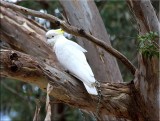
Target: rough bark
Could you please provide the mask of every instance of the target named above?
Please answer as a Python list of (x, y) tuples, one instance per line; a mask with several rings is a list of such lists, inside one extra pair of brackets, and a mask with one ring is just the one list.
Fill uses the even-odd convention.
[[(37, 85), (38, 86), (44, 91), (46, 91), (46, 89), (48, 82), (53, 85), (53, 90), (50, 94), (55, 98), (56, 103), (63, 103), (79, 108), (89, 111), (95, 112), (96, 111), (97, 101), (98, 101), (96, 96), (92, 96), (88, 94), (83, 85), (82, 82), (72, 77), (68, 74), (48, 65), (48, 64), (33, 57), (17, 51), (11, 50), (6, 50), (2, 49), (0, 52), (1, 56), (1, 67), (2, 69), (0, 74), (3, 77), (14, 79)], [(120, 118), (124, 118), (131, 119), (131, 117), (136, 116), (136, 113), (141, 116), (141, 106), (144, 107), (143, 105), (137, 105), (135, 98), (135, 94), (137, 96), (138, 92), (135, 93), (135, 91), (134, 84), (132, 83), (127, 84), (123, 83), (101, 83), (102, 96), (103, 96), (102, 100), (100, 104), (100, 110), (99, 110), (101, 115), (109, 115), (114, 116)], [(136, 108), (138, 112), (135, 113), (131, 110), (132, 106)], [(143, 102), (142, 100), (139, 101)]]
[[(153, 57), (150, 59), (142, 56), (142, 54), (139, 54), (139, 65), (137, 78), (138, 78), (136, 82), (137, 84), (137, 88), (144, 99), (145, 100), (145, 104), (150, 112), (150, 115), (147, 117), (151, 120), (155, 120), (158, 121), (159, 119), (159, 103), (160, 95), (159, 86), (160, 86), (158, 74), (159, 74), (159, 60), (157, 57)], [(127, 1), (127, 2), (129, 6), (133, 12), (137, 21), (137, 23), (139, 27), (139, 34), (142, 35), (146, 34), (146, 33), (151, 31), (156, 32), (160, 34), (160, 24), (157, 17), (153, 7), (150, 1), (149, 0), (145, 1), (141, 0), (137, 0), (129, 1), (131, 0)], [(158, 43), (158, 39), (154, 41)]]
[(29, 54), (33, 56), (35, 56), (40, 59), (47, 62), (47, 63), (55, 66), (60, 67), (51, 48), (46, 43), (45, 34), (46, 30), (44, 28), (34, 21), (30, 19), (19, 13), (17, 13), (10, 9), (7, 9), (1, 6), (1, 10), (0, 8), (1, 14), (1, 25), (0, 29), (1, 35), (1, 40), (2, 40), (9, 44), (13, 49), (24, 52), (24, 53)]
[[(62, 6), (66, 16), (68, 19), (71, 25), (73, 25), (79, 28), (81, 28), (95, 37), (100, 39), (100, 40), (104, 41), (109, 45), (111, 45), (109, 39), (109, 37), (106, 31), (104, 24), (102, 20), (95, 4), (94, 1), (68, 1), (60, 0), (60, 3)], [(105, 82), (122, 82), (122, 79), (120, 71), (115, 58), (108, 53), (107, 54), (104, 50), (97, 46), (95, 44), (88, 41), (84, 38), (81, 38), (77, 37), (77, 42), (86, 49), (87, 49), (88, 52), (86, 53), (87, 57), (87, 59), (93, 70), (96, 78), (98, 81)]]

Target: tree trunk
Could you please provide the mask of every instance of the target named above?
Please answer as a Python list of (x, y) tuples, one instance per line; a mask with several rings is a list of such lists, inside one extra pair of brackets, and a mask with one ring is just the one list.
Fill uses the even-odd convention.
[[(150, 59), (143, 56), (141, 55), (143, 54), (139, 54), (139, 61), (138, 59), (139, 65), (137, 77), (138, 79), (137, 84), (137, 88), (144, 99), (147, 107), (150, 112), (150, 114), (148, 117), (148, 119), (156, 121), (160, 120), (159, 119), (159, 107), (160, 93), (159, 86), (160, 86), (158, 74), (159, 74), (159, 60), (157, 57), (153, 57)], [(146, 33), (151, 31), (156, 32), (160, 34), (160, 24), (157, 17), (153, 7), (150, 1), (148, 0), (147, 1), (139, 0), (140, 1), (135, 0), (131, 1), (129, 0), (127, 1), (129, 6), (133, 12), (137, 21), (137, 23), (139, 27), (139, 34), (142, 35), (146, 34)], [(158, 39), (154, 41), (157, 43), (158, 43)]]

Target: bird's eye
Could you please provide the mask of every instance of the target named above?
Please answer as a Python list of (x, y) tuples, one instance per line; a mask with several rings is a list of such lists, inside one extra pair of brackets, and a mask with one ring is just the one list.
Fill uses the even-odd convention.
[(53, 38), (54, 38), (53, 34), (52, 37)]

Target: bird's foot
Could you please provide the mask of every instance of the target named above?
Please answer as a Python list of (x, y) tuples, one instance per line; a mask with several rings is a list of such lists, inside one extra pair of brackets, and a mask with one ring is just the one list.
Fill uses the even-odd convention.
[(69, 70), (65, 70), (66, 73), (71, 74)]

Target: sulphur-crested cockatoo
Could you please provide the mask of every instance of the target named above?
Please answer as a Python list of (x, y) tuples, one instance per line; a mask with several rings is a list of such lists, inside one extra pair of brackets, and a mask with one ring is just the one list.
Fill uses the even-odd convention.
[(84, 54), (86, 52), (87, 52), (86, 50), (76, 43), (67, 39), (63, 36), (64, 31), (62, 29), (58, 29), (56, 30), (50, 30), (46, 33), (47, 43), (53, 47), (53, 51), (54, 51), (56, 55), (58, 60), (62, 66), (70, 72), (72, 73), (83, 82), (84, 85), (89, 94), (96, 95), (98, 95), (95, 85), (96, 79), (95, 81), (94, 75), (91, 69), (91, 68), (88, 63)]

